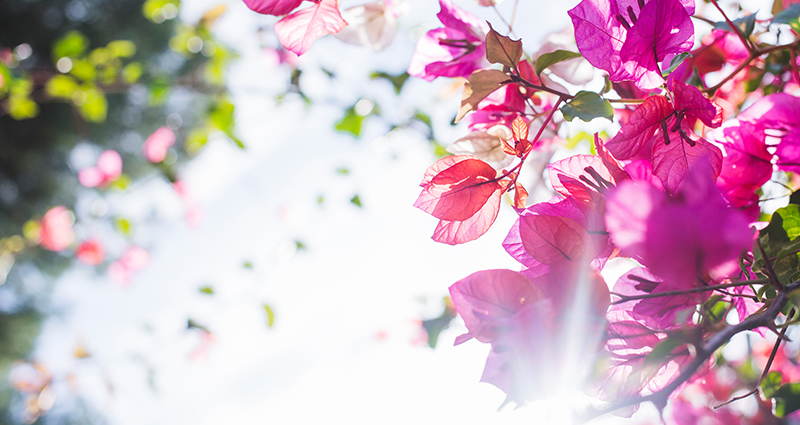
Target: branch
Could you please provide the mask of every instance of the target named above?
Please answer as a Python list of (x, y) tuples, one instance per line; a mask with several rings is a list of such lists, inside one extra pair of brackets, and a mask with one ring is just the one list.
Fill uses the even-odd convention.
[(780, 291), (769, 308), (761, 313), (752, 315), (736, 325), (729, 326), (710, 337), (705, 345), (697, 347), (697, 354), (676, 379), (660, 390), (654, 393), (614, 403), (602, 409), (590, 411), (581, 418), (583, 422), (612, 412), (619, 409), (649, 401), (654, 403), (657, 407), (661, 408), (665, 406), (670, 395), (693, 375), (707, 360), (713, 353), (724, 345), (735, 335), (741, 332), (755, 329), (759, 327), (774, 325), (774, 320), (783, 309), (789, 300), (788, 293), (800, 288), (800, 280), (785, 287), (785, 291)]
[(754, 49), (750, 42), (744, 35), (738, 27), (731, 21), (727, 15), (719, 5), (716, 0), (710, 0), (711, 2), (717, 9), (722, 15), (732, 31), (736, 33), (747, 49), (752, 55), (756, 49)]
[(763, 284), (769, 282), (769, 278), (764, 278), (760, 279), (744, 281), (740, 281), (724, 284), (707, 286), (682, 290), (667, 291), (658, 293), (630, 296), (620, 294), (612, 292), (611, 294), (620, 298), (621, 299), (610, 303), (613, 305), (620, 304), (626, 302), (637, 300), (654, 298), (694, 293), (710, 291), (732, 287), (744, 286), (754, 284)]
[[(748, 397), (758, 392), (758, 389), (761, 383), (769, 372), (780, 345), (783, 341), (788, 327), (784, 327), (781, 331), (778, 338), (775, 343), (767, 363), (754, 389), (747, 393), (733, 398), (723, 403), (713, 407), (716, 410), (734, 402)], [(793, 308), (788, 315), (792, 316), (795, 310)]]

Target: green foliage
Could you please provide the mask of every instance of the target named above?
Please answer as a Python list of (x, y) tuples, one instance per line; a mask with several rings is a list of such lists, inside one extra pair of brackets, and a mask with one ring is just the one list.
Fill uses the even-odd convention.
[(346, 111), (344, 115), (335, 125), (335, 130), (341, 132), (348, 133), (356, 137), (360, 137), (365, 116), (361, 115), (356, 112), (355, 107), (351, 107)]
[(677, 55), (671, 60), (669, 68), (662, 73), (665, 77), (670, 74), (682, 63), (688, 58), (692, 56), (690, 52), (684, 52)]
[(422, 326), (428, 336), (428, 340), (427, 342), (430, 348), (435, 348), (438, 342), (438, 338), (442, 331), (448, 328), (453, 319), (456, 317), (456, 312), (451, 300), (450, 297), (444, 297), (443, 301), (444, 307), (442, 314), (435, 318), (422, 321)]
[(800, 4), (794, 4), (777, 14), (774, 18), (772, 22), (774, 24), (785, 24), (789, 25), (796, 31), (800, 31)]
[(275, 315), (273, 310), (267, 303), (263, 304), (263, 308), (265, 312), (267, 320), (267, 324), (268, 328), (272, 328), (274, 324), (275, 319)]
[[(800, 278), (800, 237), (800, 206), (791, 204), (786, 207), (776, 210), (768, 226), (759, 232), (758, 239), (779, 280), (785, 284), (791, 283)], [(754, 259), (753, 270), (767, 276), (765, 259), (757, 244), (753, 249)]]
[[(731, 21), (741, 33), (747, 38), (752, 34), (755, 26), (756, 13), (740, 18)], [(733, 31), (729, 24), (725, 21), (721, 21), (714, 24), (714, 29), (729, 31)], [(795, 15), (795, 20), (797, 17)]]
[(370, 76), (371, 79), (384, 79), (390, 82), (393, 86), (396, 94), (400, 94), (404, 85), (410, 76), (407, 72), (397, 75), (391, 75), (387, 73), (383, 72), (373, 72)]
[(213, 295), (214, 293), (214, 289), (210, 286), (204, 286), (200, 288), (199, 287), (199, 292), (206, 295)]
[(769, 373), (760, 386), (766, 398), (772, 398), (774, 401), (773, 411), (777, 417), (782, 418), (800, 409), (800, 383), (791, 383), (781, 385), (782, 379), (782, 373), (774, 371)]
[(569, 101), (560, 109), (566, 120), (571, 122), (576, 117), (586, 122), (599, 117), (605, 118), (611, 121), (614, 113), (613, 108), (609, 101), (604, 99), (596, 93), (587, 91), (579, 91), (574, 98)]
[(89, 39), (85, 35), (78, 31), (73, 30), (67, 33), (54, 43), (52, 53), (54, 63), (55, 62), (64, 57), (76, 57), (83, 54), (89, 46)]
[(362, 207), (362, 203), (359, 197), (359, 195), (355, 195), (354, 197), (350, 199), (350, 202), (354, 205), (358, 207)]
[(579, 53), (563, 50), (557, 50), (553, 52), (543, 54), (536, 59), (535, 66), (535, 71), (538, 76), (547, 68), (551, 66), (564, 61), (581, 57), (583, 56)]

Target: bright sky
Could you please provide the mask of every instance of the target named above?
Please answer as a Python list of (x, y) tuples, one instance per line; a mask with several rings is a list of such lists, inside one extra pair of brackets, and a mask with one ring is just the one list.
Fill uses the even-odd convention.
[[(492, 231), (475, 242), (452, 248), (430, 240), (436, 220), (412, 207), (423, 172), (434, 161), (428, 141), (413, 131), (386, 133), (386, 125), (371, 117), (360, 140), (331, 131), (344, 110), (364, 95), (374, 98), (387, 116), (401, 116), (417, 106), (432, 115), (441, 142), (450, 142), (464, 134), (464, 127), (449, 127), (459, 94), (435, 105), (429, 102), (448, 82), (409, 81), (408, 94), (398, 105), (386, 81), (363, 82), (373, 69), (397, 74), (406, 69), (415, 41), (400, 37), (385, 51), (377, 54), (342, 44), (331, 38), (320, 40), (303, 60), (308, 66), (302, 85), (318, 105), (308, 109), (291, 96), (279, 108), (272, 99), (288, 82), (287, 70), (273, 70), (260, 49), (257, 27), (275, 21), (253, 14), (240, 1), (232, 1), (217, 24), (218, 36), (243, 56), (231, 66), (229, 83), (237, 109), (238, 130), (248, 149), (242, 152), (226, 139), (214, 140), (181, 174), (205, 212), (200, 226), (191, 229), (182, 219), (181, 206), (166, 183), (155, 178), (123, 198), (113, 200), (117, 207), (145, 217), (155, 205), (161, 224), (137, 236), (153, 255), (151, 264), (124, 289), (79, 266), (62, 276), (53, 299), (54, 316), (48, 318), (34, 356), (61, 377), (55, 406), (69, 406), (68, 393), (79, 393), (114, 425), (169, 424), (300, 424), (323, 423), (376, 424), (490, 423), (563, 424), (564, 401), (545, 401), (517, 410), (506, 408), (497, 413), (505, 394), (488, 384), (478, 383), (489, 346), (473, 341), (453, 348), (453, 339), (466, 330), (459, 319), (442, 335), (435, 351), (421, 343), (418, 319), (440, 315), (447, 286), (473, 272), (491, 268), (520, 268), (500, 246), (515, 216), (510, 208), (503, 209)], [(565, 11), (574, 3), (537, 2), (536, 9), (522, 1), (517, 21), (524, 39), (536, 40), (567, 23)], [(416, 34), (438, 25), (436, 1), (411, 1), (412, 15), (399, 23), (406, 28), (422, 25)], [(192, 22), (216, 4), (213, 0), (186, 0), (181, 17)], [(185, 329), (189, 318), (210, 329), (215, 338), (204, 350), (202, 331)], [(466, 1), (455, 3), (496, 21), (494, 13)], [(93, 356), (79, 361), (71, 355), (80, 340)], [(332, 82), (312, 65), (323, 64), (340, 77)], [(275, 326), (267, 328), (264, 302), (275, 311)], [(215, 288), (213, 297), (198, 292), (203, 285)], [(362, 209), (349, 202), (357, 194), (363, 205)], [(308, 249), (295, 252), (295, 241), (301, 241)], [(513, 1), (500, 7), (507, 16)], [(335, 171), (343, 166), (350, 171), (346, 176)], [(268, 30), (263, 40), (273, 42)]]

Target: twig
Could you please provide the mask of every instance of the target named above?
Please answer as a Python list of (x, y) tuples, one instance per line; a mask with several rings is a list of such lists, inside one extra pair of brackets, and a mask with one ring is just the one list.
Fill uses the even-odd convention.
[(770, 280), (766, 278), (754, 280), (733, 282), (725, 284), (707, 286), (682, 290), (667, 291), (663, 292), (632, 296), (628, 296), (612, 292), (612, 295), (620, 297), (621, 299), (613, 302), (610, 304), (614, 305), (636, 300), (655, 298), (662, 297), (695, 293), (710, 291), (732, 287), (745, 286), (753, 284), (759, 284), (768, 283)]
[(582, 416), (584, 422), (626, 407), (639, 404), (643, 402), (652, 402), (661, 409), (665, 406), (670, 395), (693, 375), (707, 360), (713, 353), (727, 343), (735, 334), (765, 326), (774, 325), (774, 320), (789, 301), (788, 293), (800, 287), (800, 280), (787, 286), (784, 290), (780, 291), (769, 308), (762, 312), (750, 316), (738, 324), (728, 326), (709, 338), (705, 346), (698, 346), (695, 357), (680, 374), (677, 378), (657, 392), (644, 396), (636, 397), (614, 403), (602, 409), (593, 410)]
[[(766, 376), (768, 374), (777, 352), (781, 343), (784, 339), (788, 327), (784, 327), (781, 331), (778, 338), (775, 343), (767, 363), (754, 389), (746, 394), (735, 397), (723, 403), (713, 407), (715, 410), (737, 401), (745, 398), (758, 392), (758, 389), (761, 383)], [(794, 313), (795, 309), (792, 309), (789, 314), (790, 317)]]

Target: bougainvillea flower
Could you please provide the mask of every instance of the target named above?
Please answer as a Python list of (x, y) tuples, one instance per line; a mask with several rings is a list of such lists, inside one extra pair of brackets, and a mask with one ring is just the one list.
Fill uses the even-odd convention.
[(374, 51), (381, 51), (393, 42), (397, 27), (397, 22), (392, 2), (379, 1), (353, 7), (342, 11), (342, 17), (349, 25), (341, 31), (336, 34), (336, 38), (346, 43), (370, 48)]
[(730, 203), (735, 207), (739, 208), (757, 205), (758, 195), (753, 199), (756, 191), (771, 178), (773, 167), (771, 163), (773, 155), (768, 152), (765, 140), (766, 136), (764, 130), (751, 123), (732, 120), (727, 122), (725, 126), (707, 133), (707, 137), (722, 147), (725, 155), (723, 159), (722, 168), (716, 184)]
[(513, 160), (513, 156), (507, 154), (502, 147), (503, 140), (511, 140), (513, 136), (511, 130), (507, 127), (503, 125), (498, 125), (492, 127), (485, 131), (473, 131), (447, 146), (446, 151), (454, 155), (460, 155), (464, 154), (474, 156), (498, 169), (508, 166)]
[(119, 154), (113, 150), (107, 150), (99, 155), (96, 166), (83, 169), (78, 173), (78, 177), (81, 184), (86, 187), (102, 187), (116, 180), (122, 174), (122, 160)]
[(474, 71), (482, 68), (488, 64), (485, 58), (486, 54), (484, 45), (487, 29), (484, 21), (471, 14), (460, 9), (448, 0), (440, 0), (441, 9), (437, 16), (444, 27), (429, 31), (419, 42), (408, 69), (408, 74), (431, 81), (438, 77), (467, 77)]
[(147, 160), (153, 163), (160, 163), (166, 158), (168, 149), (175, 143), (176, 139), (175, 133), (168, 127), (162, 126), (150, 135), (145, 141), (143, 148), (143, 154)]
[(694, 0), (652, 0), (648, 1), (612, 0), (584, 0), (568, 12), (573, 22), (578, 49), (591, 64), (608, 72), (612, 81), (633, 80), (637, 87), (645, 89), (655, 88), (665, 83), (657, 65), (669, 55), (689, 51), (692, 47), (694, 39), (694, 31), (690, 16), (694, 11)]
[(471, 241), (484, 234), (495, 220), (497, 215), (503, 186), (496, 180), (497, 171), (488, 164), (470, 155), (458, 155), (443, 158), (432, 165), (426, 172), (420, 186), (424, 188), (414, 205), (440, 220), (432, 238), (436, 241), (453, 245)]
[[(583, 380), (592, 360), (591, 353), (597, 350), (602, 330), (602, 320), (597, 320), (597, 316), (602, 317), (608, 306), (608, 289), (601, 279), (584, 279), (560, 273), (548, 273), (536, 279), (530, 279), (521, 273), (508, 270), (487, 270), (472, 274), (451, 286), (450, 291), (454, 306), (464, 320), (469, 332), (456, 339), (457, 344), (473, 338), (492, 345), (481, 380), (492, 384), (507, 393), (508, 399), (520, 403), (543, 398), (552, 389), (552, 382), (566, 380)], [(593, 286), (580, 290), (583, 300), (582, 305), (573, 305), (574, 301), (581, 298), (575, 290), (583, 282)], [(572, 312), (581, 312), (576, 319)], [(566, 329), (581, 329), (567, 333)], [(568, 267), (571, 272), (577, 267)]]
[(279, 16), (288, 14), (291, 12), (301, 4), (303, 0), (244, 0), (244, 3), (252, 10), (258, 13), (263, 14)]
[(505, 269), (478, 271), (450, 286), (449, 291), (454, 306), (464, 321), (469, 332), (457, 338), (456, 344), (462, 343), (472, 338), (476, 338), (479, 342), (490, 343), (496, 339), (499, 331), (495, 321), (499, 319), (508, 318), (528, 304), (538, 302), (544, 299), (544, 294), (534, 283), (531, 279), (521, 273)]
[(76, 258), (83, 263), (89, 265), (96, 266), (102, 263), (105, 259), (105, 252), (101, 243), (96, 239), (88, 239), (81, 244), (76, 251)]
[(707, 161), (713, 172), (713, 178), (719, 175), (722, 162), (722, 154), (719, 149), (694, 133), (688, 122), (690, 118), (700, 120), (706, 125), (713, 128), (720, 127), (722, 120), (721, 109), (707, 98), (695, 87), (684, 84), (674, 79), (669, 79), (669, 87), (673, 95), (672, 103), (664, 96), (659, 95), (647, 97), (643, 103), (632, 113), (617, 135), (606, 144), (609, 151), (619, 160), (635, 158), (648, 146), (652, 146), (650, 156), (653, 174), (661, 180), (665, 189), (671, 193), (676, 191), (690, 169), (699, 161)]
[(751, 243), (751, 234), (744, 216), (739, 211), (730, 209), (709, 176), (712, 171), (701, 163), (693, 168), (678, 193), (673, 198), (645, 182), (626, 181), (610, 191), (606, 198), (606, 209), (605, 222), (612, 240), (624, 255), (636, 257), (668, 286), (672, 288), (688, 288), (697, 286), (699, 277), (703, 276), (713, 268), (725, 267), (735, 262)]
[[(695, 311), (696, 305), (708, 298), (708, 292), (650, 298), (622, 303), (611, 308), (626, 309), (640, 315), (652, 318), (660, 329), (668, 329), (672, 327), (689, 324), (691, 317), (691, 313)], [(625, 296), (637, 296), (665, 292), (671, 289), (668, 285), (663, 285), (659, 278), (655, 276), (648, 270), (642, 267), (637, 267), (627, 272), (618, 279), (613, 288), (613, 293)]]
[(739, 121), (750, 122), (759, 128), (768, 131), (767, 136), (779, 139), (775, 153), (778, 159), (775, 163), (779, 169), (792, 172), (800, 172), (800, 98), (784, 93), (776, 93), (764, 97), (757, 101), (738, 116)]
[[(597, 365), (596, 375), (591, 384), (592, 393), (602, 400), (612, 401), (630, 398), (640, 394), (646, 387), (649, 392), (656, 392), (674, 380), (680, 373), (682, 367), (691, 361), (692, 357), (684, 347), (679, 347), (673, 350), (668, 358), (653, 358), (648, 356), (659, 343), (667, 338), (667, 333), (662, 331), (653, 319), (626, 309), (611, 309), (606, 316), (608, 321), (607, 337), (604, 353)], [(637, 405), (615, 411), (616, 416), (630, 416), (638, 409)]]
[(57, 206), (47, 211), (43, 217), (41, 224), (40, 237), (40, 246), (51, 251), (59, 252), (64, 250), (70, 246), (75, 239), (75, 234), (72, 227), (74, 220), (72, 213), (63, 206)]
[(316, 39), (325, 35), (338, 33), (348, 25), (341, 15), (338, 8), (338, 0), (319, 0), (309, 7), (295, 12), (285, 17), (275, 24), (274, 29), (281, 44), (288, 50), (300, 56), (308, 50)]

